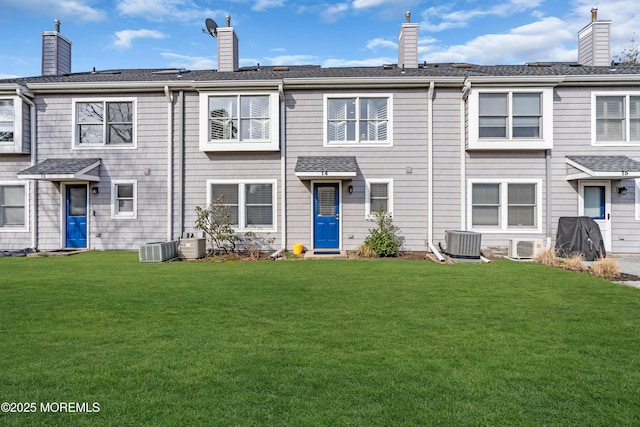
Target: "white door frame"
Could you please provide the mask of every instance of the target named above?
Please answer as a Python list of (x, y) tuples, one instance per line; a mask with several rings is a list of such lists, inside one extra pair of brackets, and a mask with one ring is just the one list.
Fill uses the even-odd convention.
[(578, 212), (580, 216), (584, 216), (584, 188), (591, 186), (603, 186), (605, 189), (605, 210), (603, 219), (599, 219), (593, 218), (600, 228), (606, 251), (610, 253), (612, 244), (611, 215), (611, 180), (580, 180), (578, 183), (579, 189)]

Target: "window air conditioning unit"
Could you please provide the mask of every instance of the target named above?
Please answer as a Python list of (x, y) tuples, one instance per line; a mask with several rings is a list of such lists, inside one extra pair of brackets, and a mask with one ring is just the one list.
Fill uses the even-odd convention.
[(533, 258), (544, 248), (543, 243), (541, 239), (510, 239), (508, 249), (508, 257), (516, 259), (529, 259)]
[(481, 234), (476, 232), (456, 230), (447, 230), (445, 235), (446, 245), (446, 253), (450, 256), (456, 258), (480, 258), (481, 254)]
[(169, 241), (167, 242), (160, 242), (148, 243), (140, 246), (139, 251), (139, 262), (163, 262), (178, 257), (178, 241)]

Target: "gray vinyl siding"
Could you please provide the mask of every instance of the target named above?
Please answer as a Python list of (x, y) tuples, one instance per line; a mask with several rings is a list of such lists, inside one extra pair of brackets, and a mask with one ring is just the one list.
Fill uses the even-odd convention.
[[(363, 242), (373, 224), (365, 219), (365, 181), (371, 179), (393, 179), (393, 201), (394, 223), (400, 229), (399, 233), (405, 238), (404, 249), (411, 251), (425, 250), (427, 234), (427, 89), (419, 90), (344, 91), (350, 94), (393, 93), (393, 147), (323, 147), (323, 118), (324, 104), (323, 91), (294, 91), (286, 94), (287, 174), (287, 204), (288, 244), (301, 243), (310, 249), (313, 245), (311, 181), (301, 180), (295, 176), (295, 167), (298, 156), (356, 156), (359, 170), (354, 180), (345, 180), (342, 184), (341, 202), (342, 249), (354, 250)], [(346, 191), (350, 184), (355, 189), (351, 195)], [(341, 91), (327, 91), (335, 95)], [(406, 172), (411, 167), (411, 173)]]
[[(621, 89), (606, 87), (595, 87), (593, 88), (558, 88), (556, 98), (561, 101), (555, 101), (555, 117), (553, 161), (553, 235), (555, 239), (558, 218), (562, 216), (577, 216), (579, 211), (579, 192), (577, 180), (567, 181), (565, 155), (625, 155), (640, 161), (640, 147), (624, 146), (591, 146), (591, 91), (604, 92), (618, 91), (622, 94), (640, 90), (640, 86)], [(640, 221), (635, 219), (635, 186), (633, 180), (611, 180), (611, 248), (613, 253), (637, 253), (640, 249)], [(619, 195), (615, 189), (621, 186), (627, 187), (627, 195)]]
[(53, 75), (61, 75), (71, 73), (71, 45), (69, 41), (55, 33), (43, 34), (42, 65), (42, 76)]
[[(277, 196), (276, 216), (274, 220), (274, 232), (256, 232), (257, 235), (267, 238), (274, 238), (273, 248), (281, 248), (281, 210), (282, 192), (280, 152), (202, 152), (199, 148), (199, 97), (197, 92), (186, 92), (185, 97), (185, 144), (184, 153), (185, 175), (182, 183), (177, 181), (176, 185), (182, 185), (184, 197), (184, 203), (183, 222), (176, 231), (176, 235), (180, 236), (182, 232), (195, 233), (195, 206), (205, 207), (207, 203), (207, 180), (277, 180), (275, 189)], [(178, 200), (175, 205), (180, 205)]]
[(461, 120), (460, 116), (461, 94), (460, 89), (440, 89), (435, 91), (435, 98), (433, 104), (433, 225), (433, 244), (444, 243), (446, 230), (456, 230), (463, 229), (462, 205), (461, 198), (466, 192), (466, 186), (461, 181), (461, 156), (466, 156), (461, 147)]
[(31, 125), (32, 121), (31, 114), (31, 109), (29, 105), (23, 102), (22, 105), (22, 130), (21, 153), (30, 153), (32, 141), (31, 140)]
[[(100, 158), (100, 182), (89, 184), (88, 246), (92, 249), (137, 249), (142, 243), (167, 240), (167, 105), (163, 94), (129, 94), (125, 96), (137, 98), (137, 149), (107, 149), (103, 148), (72, 150), (73, 138), (72, 120), (73, 110), (72, 96), (53, 96), (39, 99), (38, 154), (39, 162), (48, 158)], [(40, 181), (38, 195), (39, 248), (46, 250), (59, 248), (63, 243), (63, 186), (56, 182)], [(112, 180), (137, 180), (137, 219), (115, 219), (111, 217), (111, 190)], [(108, 96), (85, 94), (86, 98), (108, 99)], [(97, 185), (99, 194), (91, 194), (90, 188)], [(149, 175), (144, 174), (145, 168), (150, 171)]]

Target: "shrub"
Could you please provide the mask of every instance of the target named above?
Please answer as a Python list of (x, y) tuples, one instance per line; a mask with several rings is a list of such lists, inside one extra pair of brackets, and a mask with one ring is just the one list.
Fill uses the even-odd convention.
[(617, 261), (611, 258), (599, 258), (591, 265), (590, 270), (592, 274), (598, 277), (603, 278), (609, 280), (614, 279), (620, 275), (620, 270)]
[(369, 221), (376, 223), (376, 228), (369, 230), (369, 234), (365, 239), (362, 245), (357, 249), (356, 253), (360, 252), (364, 254), (372, 253), (379, 257), (388, 257), (397, 256), (404, 239), (403, 237), (398, 235), (399, 228), (393, 225), (392, 215), (381, 207), (373, 213)]
[(548, 248), (539, 252), (534, 258), (534, 262), (545, 265), (552, 266), (558, 266), (555, 250), (552, 248)]
[(238, 240), (247, 252), (251, 260), (259, 260), (261, 251), (270, 250), (271, 246), (274, 242), (276, 238), (270, 237), (257, 236), (254, 232), (247, 232), (242, 236), (238, 236)]
[(223, 250), (226, 254), (234, 250), (238, 239), (232, 226), (232, 217), (227, 206), (223, 205), (224, 196), (222, 194), (218, 199), (212, 202), (206, 209), (196, 205), (196, 219), (194, 229), (201, 230), (208, 236), (212, 254), (217, 250)]
[(362, 243), (356, 250), (356, 255), (361, 257), (372, 258), (379, 256), (376, 253), (368, 243)]
[(584, 256), (581, 254), (573, 254), (565, 259), (564, 264), (565, 268), (573, 271), (577, 271), (581, 272), (588, 271), (588, 267), (584, 263)]

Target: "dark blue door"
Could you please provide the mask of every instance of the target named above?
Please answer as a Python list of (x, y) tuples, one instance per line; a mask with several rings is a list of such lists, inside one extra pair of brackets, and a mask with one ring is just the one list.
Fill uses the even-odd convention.
[(314, 249), (321, 249), (330, 248), (335, 249), (339, 248), (339, 187), (337, 183), (323, 183), (314, 185)]
[(87, 189), (86, 185), (68, 185), (66, 188), (66, 240), (66, 247), (71, 248), (87, 248)]

